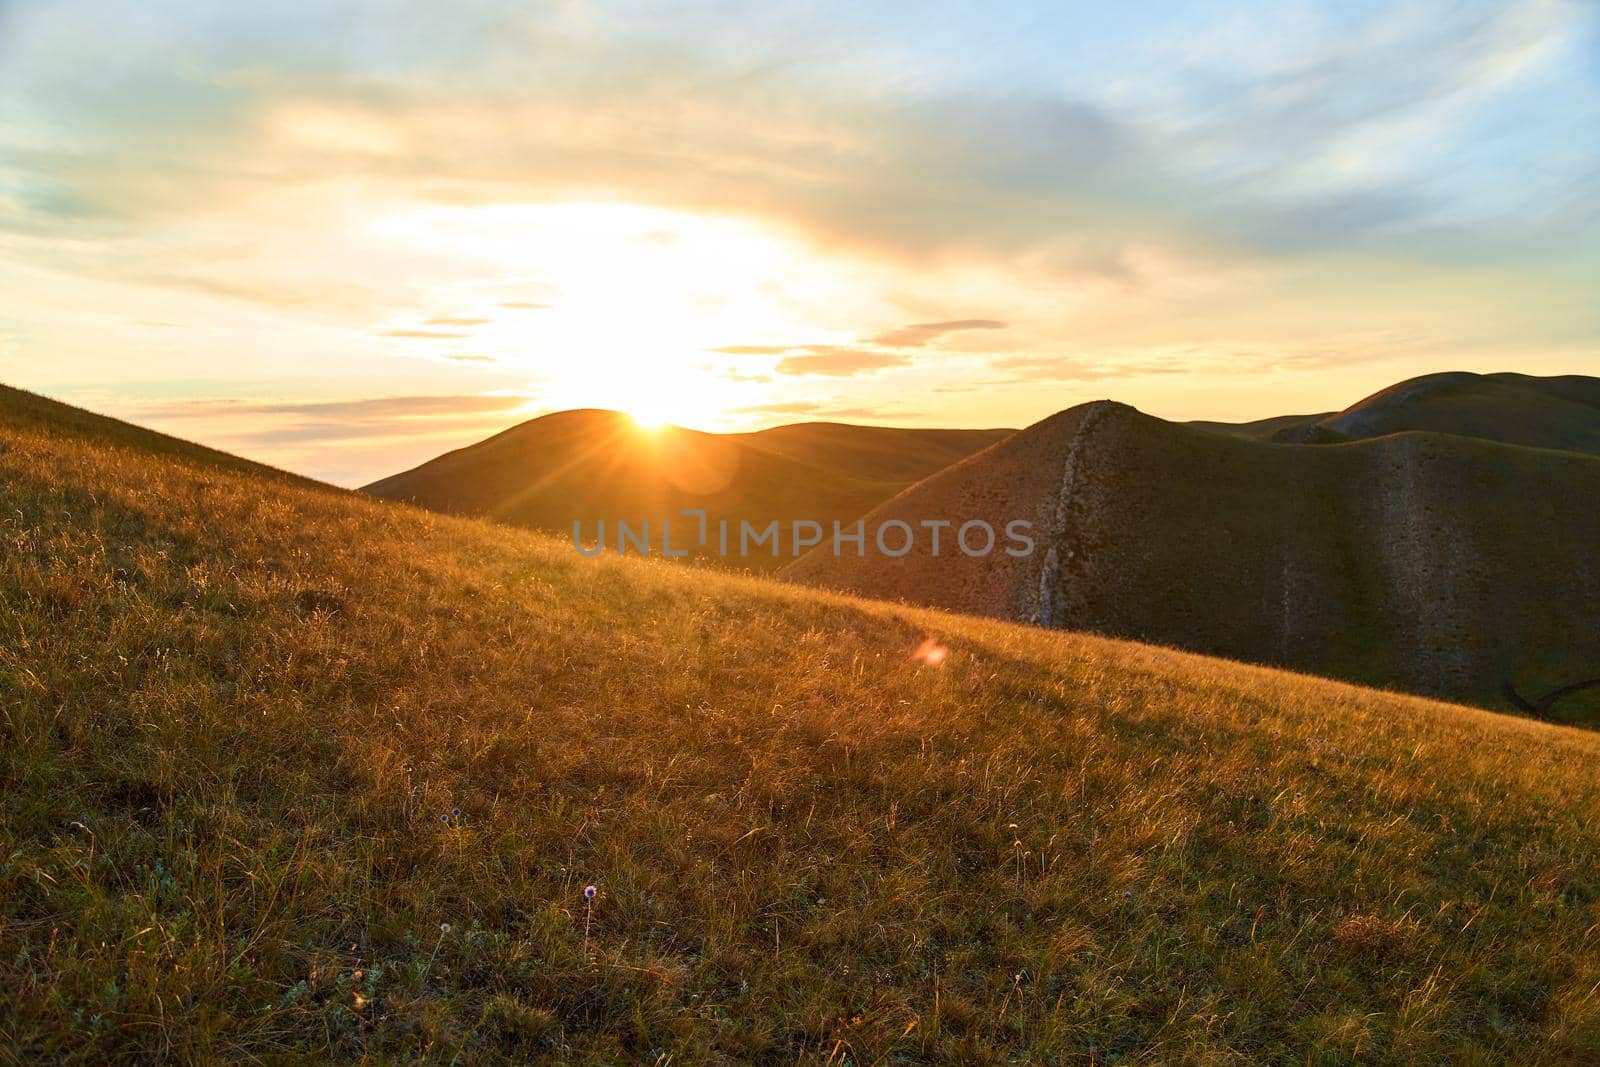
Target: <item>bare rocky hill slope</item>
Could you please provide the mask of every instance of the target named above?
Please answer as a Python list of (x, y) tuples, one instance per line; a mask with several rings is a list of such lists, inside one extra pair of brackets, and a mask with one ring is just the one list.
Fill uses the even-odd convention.
[(1600, 672), (1600, 460), (1587, 455), (1530, 449), (1456, 435), (1410, 432), (1350, 443), (1311, 446), (1261, 442), (1164, 422), (1112, 401), (1098, 401), (1060, 413), (907, 490), (867, 516), (870, 528), (887, 521), (984, 519), (998, 528), (1017, 518), (1032, 522), (1038, 542), (1033, 555), (968, 557), (946, 545), (937, 558), (925, 537), (904, 557), (835, 555), (827, 544), (787, 568), (790, 577), (863, 594), (1069, 629), (1087, 630), (1496, 706), (1508, 704), (1505, 686), (1536, 695)]

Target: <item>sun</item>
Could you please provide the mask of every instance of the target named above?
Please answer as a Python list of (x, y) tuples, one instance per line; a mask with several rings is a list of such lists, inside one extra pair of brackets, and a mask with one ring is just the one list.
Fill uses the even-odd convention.
[(668, 426), (714, 431), (728, 427), (731, 412), (744, 400), (734, 392), (733, 386), (713, 373), (665, 357), (644, 366), (619, 361), (577, 361), (561, 365), (539, 390), (546, 406), (556, 410), (572, 408), (600, 408), (623, 412), (641, 431), (654, 432)]
[(644, 377), (623, 387), (613, 386), (612, 405), (626, 414), (642, 429), (652, 431), (671, 425), (702, 429), (717, 425), (725, 418), (727, 402), (716, 382), (700, 374), (680, 373)]
[[(779, 350), (760, 347), (793, 338), (831, 341), (841, 328), (815, 332), (811, 308), (825, 308), (830, 318), (846, 307), (854, 320), (864, 280), (857, 265), (823, 257), (784, 229), (748, 219), (626, 203), (570, 202), (416, 208), (381, 218), (376, 231), (398, 249), (465, 265), (474, 274), (449, 287), (454, 302), (437, 313), (464, 316), (461, 343), (491, 364), (531, 373), (526, 387), (543, 409), (600, 408), (628, 413), (643, 429), (672, 424), (710, 432), (748, 425), (775, 387), (769, 364)], [(424, 336), (415, 349), (430, 355), (438, 341)]]
[(658, 430), (668, 425), (671, 421), (671, 417), (665, 409), (651, 405), (639, 406), (635, 405), (627, 408), (624, 413), (628, 415), (639, 429), (650, 431)]
[(668, 374), (633, 375), (627, 380), (602, 383), (592, 391), (602, 405), (622, 411), (642, 430), (655, 431), (670, 425), (700, 426), (708, 421), (714, 421), (721, 413), (704, 388), (696, 385), (695, 376)]

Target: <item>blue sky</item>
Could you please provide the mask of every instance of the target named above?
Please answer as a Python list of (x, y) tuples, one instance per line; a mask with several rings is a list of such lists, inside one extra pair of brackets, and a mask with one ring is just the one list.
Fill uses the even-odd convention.
[[(1442, 369), (1596, 372), (1600, 356), (1600, 19), (1593, 3), (1090, 4), (326, 3), (242, 5), (0, 2), (0, 378), (338, 482), (360, 483), (548, 409), (609, 405), (716, 430), (816, 417), (901, 424), (1022, 425), (1083, 400), (1112, 395), (1169, 418), (1239, 418), (1341, 407), (1400, 377)], [(1000, 324), (907, 332), (907, 325)]]

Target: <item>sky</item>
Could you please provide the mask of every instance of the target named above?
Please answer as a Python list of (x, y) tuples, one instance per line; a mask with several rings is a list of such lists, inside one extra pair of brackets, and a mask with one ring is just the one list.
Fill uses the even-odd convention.
[(719, 432), (815, 419), (909, 426), (1023, 426), (1078, 403), (1110, 396), (1165, 418), (1245, 419), (1342, 408), (1398, 379), (1441, 370), (1600, 373), (1600, 6), (1589, 0), (934, 4), (352, 0), (275, 4), (0, 0), (0, 380), (342, 485), (360, 485), (550, 410), (598, 406)]

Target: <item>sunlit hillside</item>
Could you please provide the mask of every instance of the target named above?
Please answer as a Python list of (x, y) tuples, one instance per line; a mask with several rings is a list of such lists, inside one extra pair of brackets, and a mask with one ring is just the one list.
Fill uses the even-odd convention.
[[(573, 410), (543, 416), (364, 487), (367, 493), (455, 514), (490, 518), (571, 538), (576, 523), (584, 542), (598, 547), (604, 522), (604, 549), (615, 552), (622, 541), (619, 522), (640, 537), (625, 549), (635, 554), (664, 552), (663, 522), (670, 523), (670, 549), (711, 563), (768, 572), (797, 557), (795, 522), (818, 524), (800, 532), (801, 541), (855, 519), (909, 485), (1010, 434), (1008, 430), (904, 429), (821, 423), (796, 424), (744, 434), (713, 434), (671, 426), (645, 427), (628, 415), (613, 411)], [(776, 522), (775, 534), (756, 547), (740, 546), (741, 522), (760, 532)], [(707, 513), (704, 541), (697, 519), (680, 514), (686, 508)], [(732, 532), (724, 546), (718, 523), (726, 520)]]
[(578, 558), (566, 542), (306, 483), (8, 391), (0, 407), (0, 1060), (702, 1063), (1110, 1062), (1593, 1062), (1600, 1049), (1600, 735), (1128, 643), (915, 610), (649, 561)]

